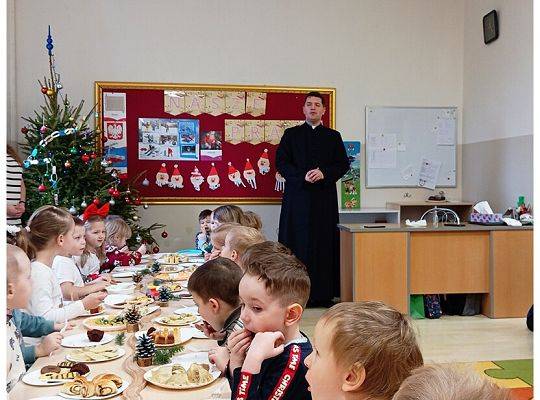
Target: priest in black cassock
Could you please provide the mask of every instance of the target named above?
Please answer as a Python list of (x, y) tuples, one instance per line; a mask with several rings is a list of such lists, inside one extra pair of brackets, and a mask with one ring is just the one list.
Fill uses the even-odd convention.
[(293, 252), (307, 267), (311, 281), (310, 306), (330, 306), (333, 298), (339, 295), (339, 252), (338, 209), (336, 183), (349, 169), (349, 162), (340, 133), (322, 125), (321, 119), (325, 112), (324, 98), (317, 92), (311, 92), (306, 96), (303, 111), (307, 121), (302, 125), (286, 129), (276, 152), (276, 169), (286, 179), (279, 224), (279, 242), (290, 248)]

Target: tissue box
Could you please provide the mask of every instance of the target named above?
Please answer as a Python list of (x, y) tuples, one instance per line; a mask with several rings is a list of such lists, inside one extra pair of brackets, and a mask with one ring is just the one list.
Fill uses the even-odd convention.
[(498, 213), (492, 214), (488, 214), (472, 213), (470, 216), (469, 221), (470, 223), (492, 225), (499, 225), (504, 224), (503, 220), (502, 219), (502, 214)]

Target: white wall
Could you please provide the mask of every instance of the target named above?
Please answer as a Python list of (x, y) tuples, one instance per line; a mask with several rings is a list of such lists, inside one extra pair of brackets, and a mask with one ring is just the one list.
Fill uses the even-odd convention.
[[(532, 150), (533, 130), (533, 0), (476, 0), (465, 2), (463, 104), (463, 197), (473, 200), (488, 200), (495, 210), (503, 211), (506, 207), (515, 205), (518, 195), (525, 195), (528, 201), (532, 202), (533, 187)], [(498, 10), (500, 38), (486, 46), (483, 41), (482, 17), (493, 9)]]
[[(421, 106), (456, 106), (462, 110), (464, 1), (424, 0), (343, 0), (330, 2), (325, 0), (271, 1), (239, 0), (181, 0), (94, 0), (17, 0), (15, 4), (16, 84), (15, 116), (28, 115), (41, 104), (41, 96), (36, 81), (48, 71), (45, 43), (47, 23), (52, 25), (57, 66), (65, 89), (73, 101), (84, 98), (89, 106), (93, 101), (93, 82), (97, 80), (202, 83), (222, 83), (336, 87), (337, 93), (337, 127), (345, 139), (364, 141), (364, 106), (369, 105)], [(166, 221), (170, 235), (161, 248), (172, 248), (191, 244), (196, 215), (202, 206), (154, 206), (142, 211), (143, 222)], [(422, 199), (429, 193), (421, 189), (364, 189), (361, 201), (364, 207), (384, 206), (386, 201), (400, 200), (406, 190), (417, 199)], [(275, 238), (279, 209), (276, 205), (252, 207), (261, 214), (271, 238)], [(461, 198), (461, 170), (458, 170), (458, 188), (448, 190), (450, 197)], [(19, 130), (23, 124), (19, 121), (13, 129)], [(458, 138), (461, 143), (461, 129)]]

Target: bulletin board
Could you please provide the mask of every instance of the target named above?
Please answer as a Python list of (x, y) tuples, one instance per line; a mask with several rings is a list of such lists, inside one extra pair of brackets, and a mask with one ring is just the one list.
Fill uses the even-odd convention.
[(323, 124), (335, 128), (335, 89), (331, 88), (158, 83), (95, 82), (96, 126), (102, 131), (104, 159), (109, 161), (109, 169), (115, 169), (121, 178), (131, 179), (140, 175), (136, 183), (143, 201), (153, 204), (236, 203), (264, 204), (281, 202), (285, 182), (275, 169), (275, 155), (281, 136), (286, 128), (302, 124), (305, 119), (302, 109), (306, 93), (318, 90), (323, 96), (326, 106)]
[(457, 125), (457, 107), (377, 107), (367, 106), (366, 111), (366, 188), (395, 187), (422, 187), (425, 183), (422, 179), (422, 164), (427, 160), (438, 167), (438, 174), (433, 179), (433, 183), (438, 187), (456, 187), (456, 166), (457, 162), (456, 147)]

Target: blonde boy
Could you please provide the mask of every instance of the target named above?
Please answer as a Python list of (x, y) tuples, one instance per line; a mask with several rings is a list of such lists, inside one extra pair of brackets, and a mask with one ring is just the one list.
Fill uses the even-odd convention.
[(214, 259), (220, 256), (222, 249), (225, 244), (225, 239), (228, 233), (233, 227), (237, 227), (242, 225), (232, 222), (230, 223), (224, 223), (220, 225), (213, 229), (210, 234), (210, 238), (212, 246), (212, 251), (207, 259)]
[(221, 256), (230, 259), (235, 262), (241, 267), (241, 258), (249, 246), (266, 241), (261, 232), (254, 228), (243, 226), (235, 226), (229, 230), (225, 238), (224, 245), (221, 250)]
[(482, 377), (475, 370), (459, 370), (454, 367), (438, 365), (427, 365), (419, 368), (413, 371), (411, 376), (404, 380), (400, 388), (394, 396), (393, 400), (502, 400), (506, 400), (510, 399), (510, 391), (499, 387), (494, 383)]
[(303, 360), (312, 350), (311, 344), (306, 336), (300, 332), (299, 325), (305, 305), (309, 297), (310, 281), (305, 267), (295, 256), (282, 253), (261, 254), (252, 251), (244, 264), (245, 271), (239, 285), (239, 293), (242, 306), (241, 319), (244, 324), (244, 330), (232, 332), (227, 345), (230, 351), (230, 360), (232, 399), (293, 399), (298, 400), (311, 399), (305, 379), (306, 370)]
[(404, 379), (408, 377), (413, 369), (423, 365), (423, 359), (409, 318), (381, 302), (369, 301), (368, 302), (342, 303), (335, 305), (322, 315), (315, 328), (313, 343), (314, 352), (304, 361), (308, 369), (306, 377), (314, 400), (341, 399), (369, 399), (390, 400)]

